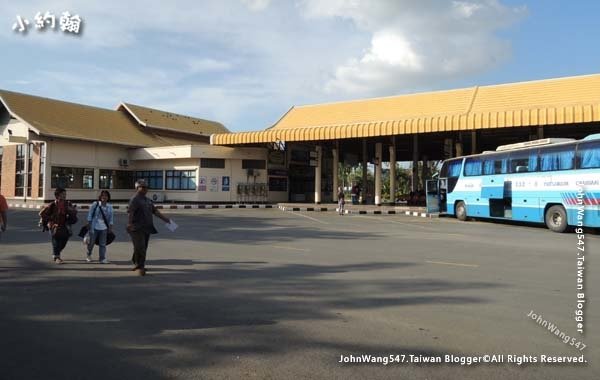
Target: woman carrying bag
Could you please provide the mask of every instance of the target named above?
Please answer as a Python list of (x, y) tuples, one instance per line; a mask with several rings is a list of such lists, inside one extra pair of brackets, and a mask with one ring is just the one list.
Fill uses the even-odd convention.
[(87, 218), (88, 224), (89, 241), (87, 245), (87, 251), (86, 262), (92, 262), (92, 252), (95, 244), (99, 245), (99, 262), (103, 264), (109, 264), (110, 262), (106, 256), (106, 246), (112, 242), (115, 236), (112, 231), (114, 214), (112, 204), (110, 204), (110, 193), (104, 189), (100, 194), (99, 200), (92, 203), (89, 210)]
[(61, 254), (72, 234), (71, 229), (71, 225), (77, 223), (77, 210), (70, 202), (66, 200), (66, 190), (57, 186), (55, 193), (55, 201), (47, 205), (40, 211), (39, 215), (41, 219), (40, 223), (43, 227), (43, 231), (50, 231), (52, 239), (53, 259), (56, 264), (64, 264), (61, 258)]

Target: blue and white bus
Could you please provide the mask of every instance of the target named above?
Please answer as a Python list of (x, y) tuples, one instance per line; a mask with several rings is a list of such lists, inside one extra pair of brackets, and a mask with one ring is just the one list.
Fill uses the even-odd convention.
[(444, 161), (438, 179), (427, 181), (427, 201), (428, 211), (452, 215), (463, 221), (469, 218), (486, 218), (543, 223), (554, 232), (564, 232), (569, 226), (600, 227), (600, 134), (593, 134), (581, 140), (565, 139), (545, 139), (501, 146), (494, 151), (451, 159)]

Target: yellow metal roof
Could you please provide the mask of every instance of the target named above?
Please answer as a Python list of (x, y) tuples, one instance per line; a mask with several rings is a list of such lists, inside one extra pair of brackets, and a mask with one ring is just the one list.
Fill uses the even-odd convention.
[(25, 122), (35, 129), (35, 133), (48, 136), (102, 142), (137, 147), (184, 145), (190, 144), (190, 139), (181, 139), (163, 136), (144, 130), (130, 119), (128, 115), (123, 112), (94, 107), (8, 91), (0, 90), (0, 99), (5, 105), (13, 116)]
[(223, 125), (217, 122), (201, 119), (145, 107), (127, 103), (120, 104), (141, 124), (146, 127), (158, 129), (198, 135), (209, 136), (214, 133), (229, 133), (229, 130)]
[(312, 141), (393, 135), (468, 130), (509, 127), (562, 124), (600, 121), (600, 74), (526, 82), (476, 87), (455, 90), (423, 93), (381, 98), (305, 106), (293, 107), (272, 127), (263, 131), (211, 135), (211, 143), (217, 145), (229, 145), (286, 141)]

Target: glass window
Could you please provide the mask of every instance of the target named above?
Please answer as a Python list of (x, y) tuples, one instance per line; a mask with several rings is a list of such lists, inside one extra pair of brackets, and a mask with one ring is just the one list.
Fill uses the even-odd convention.
[(134, 189), (135, 183), (135, 173), (131, 171), (117, 170), (104, 169), (100, 169), (99, 174), (100, 178), (99, 187), (102, 189)]
[(504, 174), (508, 173), (508, 157), (507, 153), (502, 155), (492, 155), (484, 157), (483, 168), (483, 174), (485, 175)]
[(577, 148), (577, 152), (578, 168), (582, 169), (595, 168), (600, 168), (600, 141), (593, 141), (579, 144)]
[(265, 169), (266, 167), (266, 161), (264, 160), (242, 160), (242, 169)]
[(16, 160), (15, 165), (15, 196), (23, 196), (25, 193), (25, 177), (27, 174), (25, 171), (25, 146), (26, 145), (22, 144), (17, 146)]
[(510, 152), (510, 163), (511, 173), (532, 172), (537, 171), (538, 167), (538, 158), (537, 149), (530, 149), (532, 150)]
[(575, 145), (570, 145), (566, 146), (558, 147), (541, 148), (539, 152), (540, 160), (540, 167), (541, 171), (569, 170), (574, 168)]
[(32, 190), (32, 175), (33, 159), (34, 147), (34, 143), (29, 143), (28, 146), (28, 154), (27, 175), (27, 196), (31, 198)]
[(196, 190), (196, 170), (167, 170), (166, 173), (166, 189), (171, 190)]
[(201, 158), (200, 163), (200, 167), (203, 168), (215, 168), (224, 169), (225, 167), (225, 160), (223, 159), (207, 158)]
[(479, 157), (475, 157), (477, 158), (469, 158), (465, 160), (465, 173), (464, 171), (465, 176), (475, 176), (482, 175), (483, 171), (483, 160)]
[(58, 187), (76, 189), (92, 189), (93, 187), (94, 168), (80, 168), (58, 167), (51, 167), (51, 187), (54, 188)]
[(440, 176), (443, 178), (450, 177), (459, 177), (460, 175), (460, 171), (462, 167), (462, 159), (458, 159), (458, 160), (447, 161), (443, 164), (440, 172)]
[(148, 185), (148, 189), (158, 190), (162, 190), (163, 186), (164, 178), (162, 170), (153, 170), (149, 171), (135, 171), (135, 180), (144, 179)]

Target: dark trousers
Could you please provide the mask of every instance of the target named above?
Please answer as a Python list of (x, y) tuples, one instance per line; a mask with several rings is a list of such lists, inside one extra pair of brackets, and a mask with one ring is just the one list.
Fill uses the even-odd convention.
[(52, 237), (52, 241), (53, 255), (55, 257), (60, 257), (62, 251), (65, 247), (69, 239), (67, 238), (57, 239), (56, 237)]
[(140, 268), (144, 268), (146, 259), (146, 253), (149, 241), (150, 235), (149, 233), (142, 231), (133, 231), (128, 234), (130, 234), (134, 249), (132, 261), (135, 266)]

